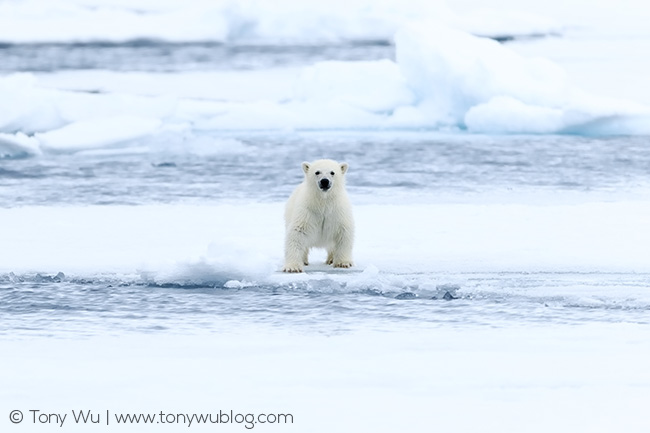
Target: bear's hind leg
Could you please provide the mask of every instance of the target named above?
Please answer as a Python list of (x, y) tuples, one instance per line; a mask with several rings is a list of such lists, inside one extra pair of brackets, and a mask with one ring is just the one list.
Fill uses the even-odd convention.
[(303, 262), (305, 266), (307, 266), (309, 265), (308, 258), (309, 253), (309, 249), (306, 249), (304, 254), (303, 257)]
[(328, 265), (332, 265), (334, 261), (334, 258), (333, 249), (328, 249), (328, 255), (325, 263)]

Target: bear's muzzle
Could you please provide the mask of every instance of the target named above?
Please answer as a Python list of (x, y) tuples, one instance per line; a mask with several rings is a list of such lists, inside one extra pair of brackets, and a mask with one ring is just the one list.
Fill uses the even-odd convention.
[(319, 182), (319, 188), (324, 191), (326, 191), (330, 189), (332, 185), (332, 183), (329, 179), (325, 178), (322, 178)]

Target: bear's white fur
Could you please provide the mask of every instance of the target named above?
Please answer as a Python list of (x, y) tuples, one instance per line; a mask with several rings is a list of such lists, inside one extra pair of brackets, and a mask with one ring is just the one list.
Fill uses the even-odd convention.
[(315, 161), (311, 163), (303, 162), (304, 180), (294, 191), (286, 204), (285, 217), (285, 227), (286, 231), (284, 272), (303, 272), (303, 265), (308, 265), (309, 250), (314, 247), (326, 248), (327, 252), (327, 264), (331, 264), (335, 267), (346, 268), (353, 266), (352, 253), (354, 237), (354, 223), (351, 205), (345, 187), (345, 174), (348, 168), (348, 164), (326, 159)]

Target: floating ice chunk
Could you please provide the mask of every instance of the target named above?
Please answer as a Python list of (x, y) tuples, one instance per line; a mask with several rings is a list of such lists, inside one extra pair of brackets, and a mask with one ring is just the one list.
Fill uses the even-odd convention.
[(529, 105), (510, 97), (497, 97), (484, 104), (480, 104), (470, 109), (465, 117), (465, 124), (470, 132), (491, 133), (533, 133), (537, 134), (558, 133), (570, 133), (587, 135), (644, 134), (650, 133), (650, 110), (636, 104), (617, 104), (617, 100), (590, 98), (586, 101), (579, 99), (563, 108), (557, 108)]
[(43, 147), (50, 150), (66, 152), (105, 147), (132, 140), (154, 133), (161, 126), (161, 120), (154, 118), (127, 116), (117, 116), (76, 122), (59, 129), (36, 135)]
[(149, 97), (120, 94), (89, 94), (45, 89), (38, 87), (36, 77), (31, 74), (13, 74), (5, 77), (0, 77), (0, 131), (27, 133), (49, 131), (62, 127), (72, 122), (103, 118), (124, 117), (168, 118), (175, 113), (177, 106), (177, 99), (169, 96)]
[(565, 124), (562, 133), (566, 133), (590, 135), (618, 135), (622, 134), (639, 135), (650, 134), (650, 107), (632, 101), (594, 96), (576, 90), (573, 96), (571, 102), (565, 109)]
[(233, 138), (218, 138), (193, 134), (189, 133), (183, 136), (171, 133), (162, 133), (151, 137), (152, 145), (152, 150), (167, 154), (181, 154), (186, 153), (190, 154), (207, 156), (212, 155), (237, 154), (243, 154), (250, 153), (251, 149), (241, 141)]
[(424, 128), (451, 131), (466, 130), (484, 133), (646, 134), (650, 109), (642, 105), (588, 95), (571, 85), (563, 69), (547, 59), (524, 57), (495, 41), (448, 28), (438, 22), (420, 23), (406, 25), (396, 36), (397, 64), (388, 60), (369, 62), (322, 62), (304, 70), (294, 88), (294, 99), (284, 102), (260, 101), (249, 103), (192, 104), (184, 102), (180, 105), (176, 117), (186, 120), (195, 112), (198, 118), (193, 124), (200, 129), (343, 129)]
[(25, 111), (25, 107), (29, 107), (29, 101), (26, 101), (29, 97), (34, 87), (36, 79), (32, 74), (23, 73), (19, 74), (14, 74), (0, 78), (0, 97), (3, 101), (0, 104), (0, 127), (3, 127), (16, 121)]
[(443, 295), (443, 299), (449, 301), (449, 300), (458, 299), (453, 295), (451, 293), (451, 292), (447, 292)]
[(254, 287), (256, 283), (246, 281), (234, 280), (228, 280), (223, 286), (224, 288), (231, 289), (241, 289), (249, 287)]
[(402, 30), (396, 35), (397, 61), (417, 99), (416, 109), (400, 108), (388, 124), (396, 126), (413, 126), (424, 123), (437, 128), (451, 127), (466, 128), (471, 132), (492, 133), (538, 133), (611, 134), (645, 134), (649, 129), (650, 108), (636, 103), (588, 95), (570, 84), (562, 68), (547, 59), (523, 57), (497, 42), (440, 26), (417, 23)]
[(460, 288), (460, 286), (456, 284), (442, 284), (435, 287), (436, 292), (431, 299), (443, 299), (447, 301), (458, 299), (457, 292)]
[(364, 277), (373, 278), (378, 276), (380, 272), (378, 268), (374, 265), (368, 265), (363, 271), (361, 275)]
[(394, 297), (396, 298), (395, 299), (401, 300), (405, 300), (416, 299), (417, 297), (418, 296), (414, 293), (410, 292), (403, 292)]
[(414, 95), (408, 87), (406, 81), (399, 68), (395, 63), (389, 60), (379, 61), (367, 61), (349, 62), (335, 61), (321, 62), (311, 67), (305, 68), (299, 77), (295, 86), (294, 96), (296, 100), (325, 101), (336, 101), (373, 112), (380, 112), (391, 111), (400, 106), (414, 104)]
[[(207, 100), (252, 101), (263, 99), (276, 101), (285, 100), (291, 96), (293, 85), (302, 68), (298, 67), (275, 68), (271, 69), (191, 71), (165, 72), (151, 72), (96, 70), (62, 70), (37, 74), (40, 87), (67, 90), (148, 96), (160, 96), (165, 95), (178, 98), (195, 98), (199, 102)], [(157, 105), (162, 101), (156, 100)]]
[(548, 60), (537, 58), (524, 58), (493, 40), (476, 37), (466, 33), (436, 25), (426, 25), (419, 23), (400, 30), (396, 36), (396, 53), (397, 61), (412, 90), (425, 108), (429, 108), (433, 121), (462, 124), (466, 113), (473, 106), (484, 103), (497, 96), (510, 96), (526, 104), (545, 106), (556, 106), (565, 102), (568, 88), (564, 71), (558, 66)]
[(567, 126), (562, 132), (575, 134), (597, 136), (620, 135), (650, 135), (650, 115), (611, 115), (613, 116), (599, 117), (583, 124)]
[(10, 134), (0, 133), (0, 158), (17, 158), (37, 155), (41, 153), (39, 141), (33, 137), (28, 136), (19, 132), (15, 134)]
[(40, 89), (36, 86), (36, 77), (28, 73), (19, 73), (0, 78), (0, 131), (13, 132), (17, 131), (28, 132), (57, 128), (64, 124), (60, 117), (56, 107), (57, 97), (57, 92)]
[(53, 283), (51, 282), (58, 283), (65, 279), (65, 274), (62, 272), (58, 272), (57, 274), (53, 276), (47, 275), (37, 274), (34, 279), (34, 281), (38, 282)]
[(387, 121), (387, 125), (390, 127), (394, 127), (406, 129), (416, 128), (424, 128), (431, 127), (431, 120), (427, 114), (421, 108), (414, 106), (404, 106), (396, 108), (390, 117)]
[(72, 122), (103, 118), (125, 116), (157, 118), (162, 119), (174, 115), (177, 105), (176, 97), (168, 96), (151, 97), (125, 94), (96, 94), (65, 92), (60, 92), (56, 105), (61, 117), (68, 122)]
[(313, 101), (295, 101), (282, 104), (268, 101), (261, 101), (253, 103), (237, 104), (226, 104), (222, 106), (224, 110), (213, 117), (195, 122), (195, 128), (208, 130), (213, 129), (222, 130), (269, 129), (290, 131), (296, 129), (354, 129), (379, 128), (384, 125), (387, 115), (373, 113), (339, 101), (327, 101), (323, 102)]
[(560, 109), (526, 104), (514, 98), (506, 96), (492, 98), (489, 102), (474, 106), (466, 114), (464, 120), (467, 127), (471, 132), (490, 133), (530, 133), (541, 134), (559, 132), (564, 126), (564, 111)]

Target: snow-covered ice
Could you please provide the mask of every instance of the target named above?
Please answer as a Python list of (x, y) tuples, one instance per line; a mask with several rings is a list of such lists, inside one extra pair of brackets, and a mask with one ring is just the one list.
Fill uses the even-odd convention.
[(69, 124), (62, 128), (35, 135), (45, 149), (56, 151), (71, 151), (89, 148), (110, 146), (114, 144), (148, 135), (156, 131), (160, 125), (160, 121), (155, 118), (143, 118), (132, 116), (117, 116), (113, 117), (106, 117), (94, 120), (80, 121)]
[(20, 157), (37, 155), (41, 153), (39, 141), (33, 137), (28, 136), (21, 132), (14, 134), (0, 133), (0, 157), (5, 158)]
[(207, 71), (189, 71), (174, 73), (136, 72), (121, 72), (102, 70), (75, 70), (36, 74), (38, 85), (45, 88), (77, 91), (124, 94), (151, 96), (168, 95), (182, 99), (248, 102), (259, 100), (281, 101), (292, 97), (293, 86), (301, 72), (301, 68), (273, 68), (275, 69)]
[[(647, 258), (650, 235), (644, 228), (650, 224), (650, 210), (644, 201), (541, 205), (508, 204), (362, 205), (355, 206), (358, 234), (356, 253), (359, 269), (374, 266), (389, 274), (420, 273), (433, 274), (447, 271), (512, 272), (650, 272)], [(283, 205), (275, 203), (258, 205), (119, 207), (22, 207), (0, 210), (2, 225), (14, 229), (4, 238), (0, 272), (37, 272), (56, 273), (60, 271), (86, 277), (98, 272), (132, 275), (145, 270), (166, 274), (178, 267), (214, 261), (214, 273), (234, 272), (231, 278), (262, 282), (271, 279), (282, 263), (283, 232), (272, 228), (282, 227)], [(301, 276), (291, 276), (292, 281), (299, 281)]]
[[(249, 72), (235, 75), (231, 72), (152, 75), (133, 73), (89, 72), (59, 73), (45, 75), (15, 74), (0, 78), (0, 94), (12, 109), (0, 114), (0, 128), (7, 133), (34, 133), (38, 142), (53, 130), (81, 121), (110, 122), (111, 117), (125, 115), (155, 119), (172, 129), (187, 126), (204, 131), (242, 130), (387, 129), (429, 129), (467, 131), (475, 133), (511, 133), (607, 135), (648, 134), (650, 107), (640, 102), (591, 94), (580, 89), (560, 66), (544, 58), (523, 56), (493, 40), (479, 37), (433, 23), (402, 26), (395, 37), (396, 60), (321, 62), (298, 71), (294, 67), (265, 73)], [(97, 141), (83, 133), (86, 129), (75, 127), (77, 141)], [(140, 129), (131, 138), (126, 130), (121, 138), (125, 140), (141, 137)], [(79, 89), (104, 93), (78, 93)], [(13, 139), (12, 150), (22, 140)], [(51, 147), (46, 140), (41, 143), (42, 148)], [(148, 128), (152, 134), (159, 128)], [(24, 154), (35, 153), (25, 148)]]
[[(525, 328), (439, 329), (416, 332), (361, 332), (356, 335), (325, 336), (266, 333), (243, 327), (233, 334), (207, 335), (125, 336), (75, 341), (54, 339), (4, 342), (3, 368), (13, 372), (4, 379), (0, 396), (13, 404), (10, 409), (40, 407), (51, 412), (85, 408), (96, 411), (171, 413), (217, 413), (221, 410), (248, 413), (292, 413), (295, 419), (293, 425), (256, 425), (254, 430), (297, 432), (363, 431), (390, 432), (403, 429), (411, 431), (497, 431), (564, 432), (583, 430), (602, 433), (618, 430), (635, 433), (645, 431), (644, 411), (648, 396), (648, 326), (618, 324), (606, 327), (598, 326), (566, 327), (533, 326)], [(219, 425), (192, 425), (192, 431), (243, 431), (243, 424)], [(160, 426), (111, 426), (106, 431), (161, 431)], [(89, 431), (88, 425), (80, 428), (69, 420), (60, 431)], [(166, 426), (168, 430), (185, 431), (188, 425)], [(8, 399), (7, 390), (22, 390)]]
[[(21, 42), (25, 32), (40, 41), (84, 41), (150, 38), (170, 41), (245, 40), (279, 44), (350, 40), (395, 40), (395, 60), (321, 62), (299, 69), (295, 67), (253, 71), (187, 71), (180, 74), (97, 71), (56, 71), (45, 74), (11, 74), (0, 78), (0, 129), (5, 133), (40, 133), (27, 140), (5, 136), (2, 147), (4, 155), (33, 155), (52, 147), (38, 138), (78, 121), (110, 122), (110, 118), (122, 115), (158, 119), (164, 128), (195, 128), (199, 130), (432, 129), (481, 133), (561, 133), (597, 135), (648, 134), (649, 99), (640, 86), (630, 87), (649, 69), (632, 50), (642, 51), (647, 32), (635, 24), (626, 30), (604, 21), (601, 11), (579, 16), (552, 2), (547, 10), (558, 16), (562, 25), (544, 17), (544, 8), (503, 3), (498, 9), (480, 8), (468, 1), (455, 4), (411, 2), (384, 2), (371, 6), (363, 1), (345, 2), (345, 7), (287, 2), (270, 8), (259, 2), (236, 3), (195, 1), (190, 6), (173, 1), (161, 3), (141, 2), (135, 5), (87, 1), (59, 2), (44, 9), (37, 1), (5, 2), (1, 4), (7, 25), (1, 26), (5, 41)], [(564, 36), (503, 45), (477, 35), (560, 34)], [(142, 32), (118, 35), (99, 26), (99, 22), (122, 21), (121, 31)], [(603, 49), (597, 34), (627, 35), (617, 47), (610, 39)], [(99, 142), (75, 126), (78, 142), (89, 140), (94, 148)], [(328, 22), (329, 35), (314, 33), (315, 21)], [(630, 5), (622, 10), (627, 22), (639, 22)], [(181, 18), (193, 26), (161, 25), (161, 21)], [(632, 67), (622, 72), (612, 70), (607, 59)], [(137, 143), (142, 132), (130, 137), (125, 130), (120, 139)], [(33, 26), (56, 32), (56, 36), (33, 31)], [(576, 62), (588, 53), (589, 62)], [(72, 33), (61, 32), (58, 26), (64, 27)], [(83, 28), (70, 24), (85, 22)], [(631, 73), (637, 80), (624, 79)]]

